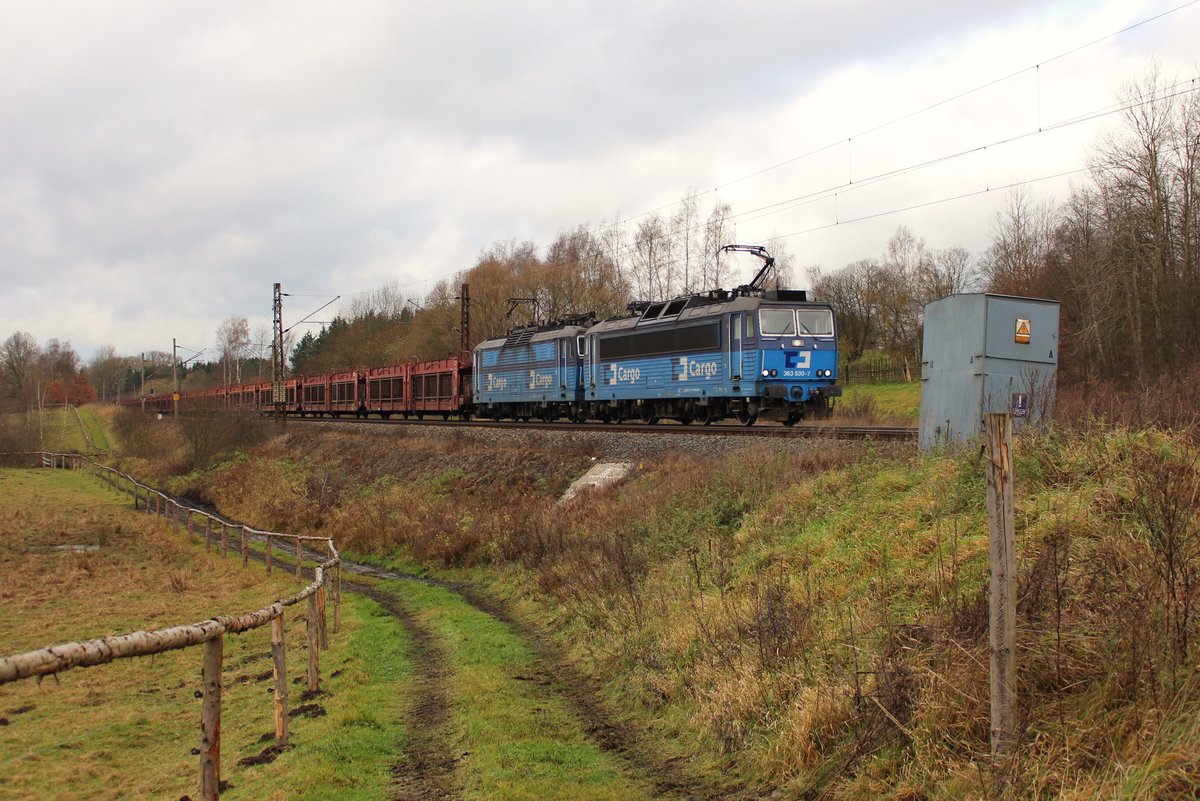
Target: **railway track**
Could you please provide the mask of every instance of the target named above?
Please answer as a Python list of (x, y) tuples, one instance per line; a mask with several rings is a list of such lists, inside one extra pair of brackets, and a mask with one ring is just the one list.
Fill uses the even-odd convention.
[(682, 425), (677, 423), (637, 424), (570, 423), (566, 422), (528, 422), (477, 420), (444, 420), (324, 418), (302, 418), (290, 417), (288, 421), (315, 424), (337, 422), (372, 425), (391, 425), (404, 427), (503, 429), (584, 433), (633, 433), (651, 435), (684, 434), (706, 436), (738, 436), (787, 438), (823, 437), (839, 439), (869, 439), (895, 441), (916, 440), (918, 431), (916, 427), (888, 426), (850, 426), (827, 423), (798, 424), (790, 427), (761, 423), (751, 426), (727, 424), (701, 425)]

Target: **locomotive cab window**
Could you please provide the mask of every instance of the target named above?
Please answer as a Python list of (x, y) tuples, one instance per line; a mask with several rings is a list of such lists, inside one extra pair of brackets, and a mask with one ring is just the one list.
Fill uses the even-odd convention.
[(678, 316), (684, 309), (688, 301), (687, 297), (673, 301), (668, 305), (663, 313), (663, 317), (669, 317)]
[(761, 309), (759, 315), (760, 329), (763, 336), (793, 336), (796, 332), (796, 325), (795, 316), (792, 309)]
[(832, 313), (827, 309), (798, 309), (796, 313), (800, 333), (816, 336), (829, 336), (833, 334), (833, 326)]
[(657, 318), (662, 312), (666, 305), (665, 303), (660, 303), (649, 306), (642, 316), (642, 321), (648, 321)]

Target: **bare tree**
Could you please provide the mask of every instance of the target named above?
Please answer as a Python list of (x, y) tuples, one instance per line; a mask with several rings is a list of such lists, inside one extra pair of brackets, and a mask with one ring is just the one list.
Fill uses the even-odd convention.
[(775, 289), (783, 289), (790, 288), (795, 284), (796, 260), (785, 239), (774, 233), (765, 243), (765, 247), (775, 260), (772, 275), (768, 277), (769, 286)]
[(1008, 191), (1003, 208), (997, 213), (992, 225), (992, 244), (981, 259), (981, 267), (990, 291), (1008, 294), (1028, 296), (1042, 294), (1039, 283), (1044, 271), (1051, 243), (1053, 215), (1053, 203), (1047, 200), (1037, 200), (1022, 186)]
[(733, 243), (736, 238), (736, 227), (732, 220), (732, 208), (728, 203), (718, 202), (714, 206), (709, 215), (704, 227), (702, 271), (701, 289), (723, 288), (728, 279), (730, 270), (727, 257), (720, 249), (724, 245)]
[(811, 299), (832, 304), (837, 312), (839, 346), (846, 362), (854, 362), (861, 358), (867, 350), (879, 344), (878, 320), (879, 285), (883, 269), (876, 259), (862, 259), (830, 274), (823, 274), (818, 267), (809, 270)]
[(224, 381), (225, 385), (241, 383), (241, 361), (245, 357), (250, 346), (250, 335), (248, 321), (244, 316), (234, 315), (226, 319), (217, 330), (217, 347), (221, 354)]
[(699, 283), (701, 275), (697, 275), (697, 271), (701, 247), (699, 243), (699, 214), (695, 191), (689, 188), (688, 192), (680, 201), (679, 207), (671, 220), (673, 255), (672, 261), (678, 266), (680, 274), (678, 288), (683, 294), (690, 294)]
[(668, 267), (670, 260), (670, 249), (666, 228), (661, 217), (652, 213), (640, 222), (634, 235), (631, 263), (634, 290), (638, 300), (661, 300), (666, 298), (670, 290), (670, 277), (668, 273)]
[(37, 393), (35, 372), (41, 351), (35, 339), (29, 333), (18, 331), (10, 335), (0, 347), (0, 372), (2, 376), (4, 392), (7, 397), (13, 398), (19, 403), (27, 403), (35, 397)]
[(932, 251), (931, 258), (922, 264), (921, 285), (922, 304), (949, 295), (972, 291), (978, 284), (978, 277), (971, 261), (970, 251), (961, 246), (955, 246), (945, 249)]
[(99, 348), (88, 369), (88, 373), (93, 385), (97, 390), (102, 402), (107, 402), (110, 397), (115, 398), (119, 395), (121, 382), (129, 365), (129, 359), (117, 355), (114, 346), (107, 345)]

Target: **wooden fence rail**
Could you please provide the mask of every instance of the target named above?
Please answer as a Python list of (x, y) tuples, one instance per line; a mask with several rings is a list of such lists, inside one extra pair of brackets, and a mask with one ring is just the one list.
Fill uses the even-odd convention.
[(131, 496), (135, 511), (141, 503), (147, 515), (157, 514), (179, 534), (185, 526), (190, 540), (194, 529), (193, 517), (202, 517), (206, 550), (213, 539), (213, 527), (219, 528), (221, 553), (228, 554), (227, 530), (239, 530), (243, 566), (248, 563), (249, 541), (256, 538), (266, 543), (266, 569), (270, 573), (272, 541), (295, 541), (296, 579), (301, 580), (305, 543), (320, 544), (324, 559), (313, 568), (313, 581), (296, 593), (260, 609), (240, 615), (219, 615), (200, 622), (51, 646), (0, 658), (0, 685), (26, 678), (56, 674), (72, 668), (94, 666), (125, 658), (151, 655), (203, 644), (200, 768), (200, 798), (204, 801), (217, 801), (220, 781), (220, 759), (221, 674), (225, 635), (242, 633), (270, 624), (272, 637), (271, 652), (275, 685), (273, 708), (276, 744), (283, 747), (289, 740), (284, 635), (284, 609), (306, 600), (307, 688), (315, 693), (319, 688), (319, 651), (328, 648), (325, 618), (326, 587), (331, 587), (334, 604), (334, 632), (338, 632), (340, 620), (340, 557), (331, 537), (305, 536), (263, 531), (229, 521), (215, 514), (183, 504), (121, 472), (79, 454), (32, 452), (0, 455), (55, 469), (84, 470), (111, 490)]

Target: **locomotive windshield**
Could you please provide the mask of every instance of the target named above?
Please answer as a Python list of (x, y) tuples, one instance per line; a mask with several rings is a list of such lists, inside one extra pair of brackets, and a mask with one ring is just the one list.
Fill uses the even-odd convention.
[(759, 314), (761, 333), (766, 336), (793, 336), (799, 333), (814, 336), (831, 336), (833, 332), (832, 312), (828, 309), (778, 309), (762, 309)]
[(832, 313), (827, 309), (800, 309), (796, 311), (799, 329), (803, 333), (818, 336), (827, 336), (833, 334)]
[(766, 336), (791, 336), (796, 334), (795, 318), (792, 309), (761, 309), (760, 314), (760, 325), (761, 333)]

